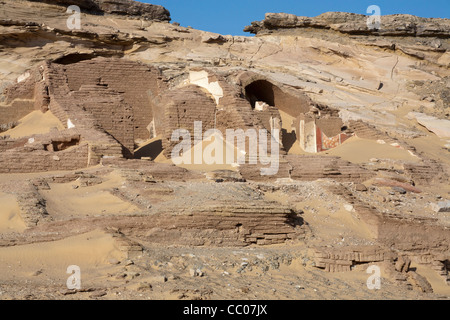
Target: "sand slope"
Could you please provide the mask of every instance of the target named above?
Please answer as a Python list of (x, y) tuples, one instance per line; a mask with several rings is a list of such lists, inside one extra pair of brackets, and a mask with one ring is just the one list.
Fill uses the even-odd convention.
[(10, 232), (12, 231), (21, 232), (26, 229), (26, 226), (20, 215), (20, 209), (18, 204), (14, 196), (2, 193), (0, 193), (0, 232)]
[(390, 144), (381, 144), (376, 141), (372, 140), (359, 138), (355, 136), (350, 138), (341, 145), (333, 149), (320, 153), (326, 155), (338, 156), (345, 160), (355, 163), (359, 163), (370, 162), (370, 158), (401, 160), (414, 162), (418, 162), (419, 158), (414, 156), (407, 150), (389, 145)]
[(37, 110), (30, 113), (21, 119), (19, 121), (19, 125), (11, 129), (0, 134), (2, 136), (8, 135), (12, 138), (19, 138), (29, 136), (35, 134), (44, 134), (50, 132), (51, 128), (56, 128), (59, 130), (64, 130), (64, 125), (49, 111), (43, 113)]
[(61, 278), (67, 278), (66, 271), (68, 266), (73, 265), (79, 266), (83, 276), (83, 271), (93, 270), (102, 265), (107, 265), (109, 259), (124, 259), (124, 253), (119, 250), (112, 236), (100, 230), (95, 230), (88, 233), (67, 238), (59, 241), (29, 244), (28, 245), (0, 248), (0, 265), (4, 266), (0, 275), (0, 279), (7, 279), (17, 276), (21, 274), (26, 275), (42, 269), (55, 276), (61, 276)]
[(134, 212), (138, 212), (139, 208), (130, 203), (124, 201), (110, 193), (109, 190), (114, 187), (120, 187), (121, 183), (121, 177), (117, 174), (110, 174), (105, 182), (96, 185), (85, 187), (78, 187), (80, 182), (75, 182), (60, 184), (58, 183), (50, 184), (51, 189), (42, 191), (41, 192), (45, 199), (49, 214), (55, 217), (70, 216), (101, 215), (108, 214), (130, 214)]

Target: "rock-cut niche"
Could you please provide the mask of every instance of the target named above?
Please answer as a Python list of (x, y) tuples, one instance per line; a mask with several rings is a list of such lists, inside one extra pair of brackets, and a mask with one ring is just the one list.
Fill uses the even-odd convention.
[(257, 80), (245, 86), (245, 95), (254, 110), (258, 110), (259, 104), (263, 102), (270, 106), (276, 107), (280, 113), (281, 120), (282, 144), (285, 150), (288, 151), (298, 138), (295, 130), (293, 127), (294, 120), (301, 114), (309, 111), (309, 104), (306, 98), (302, 99), (286, 92), (267, 80)]

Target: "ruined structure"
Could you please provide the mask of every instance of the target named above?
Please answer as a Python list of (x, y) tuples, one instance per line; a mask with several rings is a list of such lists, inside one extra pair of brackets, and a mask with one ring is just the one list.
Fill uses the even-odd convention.
[[(303, 254), (300, 264), (331, 272), (354, 272), (360, 265), (382, 264), (388, 277), (399, 283), (407, 283), (427, 294), (434, 288), (410, 263), (433, 269), (443, 284), (448, 285), (450, 253), (449, 215), (444, 208), (435, 209), (434, 202), (449, 200), (448, 180), (450, 175), (448, 121), (450, 25), (448, 19), (427, 19), (409, 16), (386, 16), (383, 30), (368, 30), (363, 15), (328, 13), (312, 18), (270, 13), (244, 29), (257, 37), (235, 37), (218, 35), (170, 24), (170, 13), (163, 7), (126, 0), (86, 0), (77, 2), (82, 10), (82, 30), (68, 30), (61, 12), (71, 1), (5, 1), (0, 10), (0, 198), (13, 202), (24, 230), (12, 226), (9, 212), (0, 213), (5, 229), (0, 228), (0, 251), (15, 246), (19, 249), (37, 242), (56, 242), (103, 227), (129, 259), (143, 256), (154, 247), (266, 248), (289, 249), (288, 243)], [(171, 153), (181, 142), (172, 136), (178, 129), (188, 134), (189, 153), (203, 140), (217, 140), (234, 155), (232, 163), (175, 163)], [(276, 155), (276, 173), (264, 176), (261, 169), (268, 168), (252, 130), (263, 133), (268, 148), (266, 156)], [(234, 131), (233, 144), (225, 140), (227, 129)], [(404, 117), (412, 111), (415, 119)], [(49, 125), (43, 117), (53, 119)], [(245, 161), (238, 164), (239, 154)], [(201, 122), (200, 133), (195, 124)]]

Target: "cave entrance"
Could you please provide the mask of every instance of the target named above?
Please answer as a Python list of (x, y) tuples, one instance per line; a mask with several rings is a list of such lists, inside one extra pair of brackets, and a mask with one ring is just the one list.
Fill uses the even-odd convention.
[(267, 81), (263, 80), (259, 80), (252, 83), (245, 87), (245, 93), (247, 98), (251, 104), (252, 108), (254, 109), (257, 101), (261, 101), (266, 103), (270, 106), (275, 106), (275, 101), (274, 97), (273, 84)]
[(270, 106), (277, 108), (281, 118), (282, 145), (288, 153), (298, 138), (294, 125), (295, 119), (301, 114), (309, 111), (309, 104), (307, 98), (302, 98), (286, 92), (267, 80), (258, 80), (248, 84), (245, 88), (245, 94), (246, 98), (250, 103), (253, 109), (259, 110), (260, 102), (263, 102)]

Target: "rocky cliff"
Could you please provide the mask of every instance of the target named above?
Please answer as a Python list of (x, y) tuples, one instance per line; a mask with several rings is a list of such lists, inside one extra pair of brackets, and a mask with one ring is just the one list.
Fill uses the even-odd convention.
[(80, 0), (76, 2), (68, 0), (29, 0), (31, 1), (42, 2), (67, 7), (71, 5), (77, 5), (84, 12), (96, 14), (116, 14), (148, 20), (170, 21), (170, 12), (162, 6), (138, 2), (130, 0)]
[[(404, 15), (382, 16), (379, 30), (366, 27), (367, 16), (335, 12), (312, 18), (280, 13), (268, 13), (263, 21), (255, 22), (244, 30), (256, 34), (248, 37), (217, 34), (169, 23), (170, 15), (166, 8), (125, 0), (80, 0), (80, 28), (69, 28), (67, 22), (73, 15), (65, 10), (73, 2), (64, 0), (0, 0), (0, 229), (0, 289), (13, 297), (51, 297), (62, 282), (54, 276), (65, 272), (67, 260), (52, 260), (67, 248), (69, 237), (88, 244), (74, 251), (96, 250), (85, 264), (98, 272), (95, 297), (106, 295), (114, 299), (118, 289), (130, 297), (172, 297), (257, 298), (335, 298), (338, 291), (351, 298), (433, 298), (432, 291), (447, 297), (450, 278), (449, 190), (450, 162), (450, 24), (448, 19), (428, 19)], [(248, 143), (231, 150), (245, 155), (246, 163), (207, 164), (177, 163), (170, 158), (177, 142), (170, 138), (179, 128), (190, 134), (186, 143), (196, 143), (194, 122), (202, 120), (201, 135), (213, 128), (223, 133), (228, 129), (265, 129), (259, 138), (270, 138), (278, 130), (282, 132), (266, 155), (276, 155), (277, 174), (263, 175), (261, 157), (252, 155)], [(383, 290), (369, 292), (365, 285), (367, 264), (383, 266)], [(41, 252), (52, 252), (36, 271), (40, 254), (35, 253), (34, 243), (46, 243)], [(300, 279), (308, 279), (311, 289), (291, 285)], [(357, 278), (334, 276), (327, 272), (352, 272)], [(78, 298), (84, 291), (64, 291), (62, 295)], [(213, 289), (198, 295), (198, 282)], [(29, 282), (29, 289), (19, 290), (18, 279)], [(230, 285), (242, 286), (244, 278), (248, 286), (232, 291)], [(271, 276), (279, 268), (283, 276)], [(201, 256), (194, 258), (192, 245)], [(24, 257), (18, 263), (16, 253)]]
[(244, 31), (256, 34), (268, 33), (290, 29), (312, 28), (333, 30), (348, 34), (388, 36), (436, 37), (441, 38), (448, 38), (450, 30), (450, 23), (448, 19), (430, 18), (423, 18), (415, 16), (403, 14), (388, 15), (380, 17), (380, 29), (369, 28), (367, 24), (368, 16), (359, 14), (340, 12), (328, 12), (315, 17), (305, 17), (284, 13), (267, 13), (264, 20), (252, 22), (250, 26), (245, 27)]

